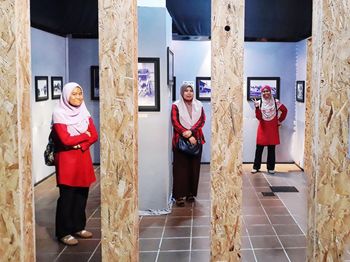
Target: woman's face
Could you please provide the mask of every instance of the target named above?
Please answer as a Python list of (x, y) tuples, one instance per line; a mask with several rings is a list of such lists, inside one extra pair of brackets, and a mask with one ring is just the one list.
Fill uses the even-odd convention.
[(192, 101), (194, 95), (193, 90), (191, 87), (187, 87), (184, 92), (183, 96), (184, 100), (188, 101)]
[(75, 87), (77, 88), (74, 88), (70, 95), (68, 103), (73, 106), (78, 107), (82, 104), (83, 100), (83, 93), (80, 87)]
[(271, 98), (271, 92), (267, 89), (265, 89), (262, 91), (264, 99), (268, 99)]

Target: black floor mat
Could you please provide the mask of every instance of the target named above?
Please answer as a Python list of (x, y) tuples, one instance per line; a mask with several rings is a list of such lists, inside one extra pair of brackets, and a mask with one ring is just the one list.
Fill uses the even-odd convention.
[(293, 186), (270, 186), (270, 187), (273, 193), (274, 192), (300, 192)]
[(263, 196), (274, 196), (276, 195), (272, 192), (261, 192)]

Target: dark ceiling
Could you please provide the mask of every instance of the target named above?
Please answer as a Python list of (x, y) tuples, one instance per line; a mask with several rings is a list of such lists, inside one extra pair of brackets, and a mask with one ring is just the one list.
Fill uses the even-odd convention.
[[(312, 6), (312, 0), (245, 0), (245, 41), (298, 41), (311, 36)], [(98, 21), (97, 0), (31, 0), (31, 26), (53, 33), (64, 36), (69, 35), (79, 38), (98, 38)], [(167, 0), (166, 5), (169, 12), (173, 20), (173, 39), (206, 39), (210, 38), (210, 26), (211, 0)]]

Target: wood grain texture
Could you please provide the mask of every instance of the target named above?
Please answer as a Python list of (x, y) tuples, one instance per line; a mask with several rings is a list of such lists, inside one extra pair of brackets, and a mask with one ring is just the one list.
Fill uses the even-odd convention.
[(103, 261), (138, 261), (138, 212), (137, 145), (137, 33), (136, 0), (99, 0), (99, 54), (100, 76), (100, 99), (101, 181), (102, 257)]
[(344, 245), (349, 238), (350, 230), (350, 161), (346, 156), (348, 145), (350, 93), (350, 44), (350, 6), (349, 1), (343, 0), (329, 1), (313, 1), (313, 40), (312, 81), (311, 88), (313, 89), (311, 101), (315, 110), (315, 117), (312, 126), (312, 165), (311, 169), (315, 184), (315, 193), (311, 200), (315, 210), (312, 214), (315, 223), (312, 229), (309, 241), (313, 244), (308, 256), (309, 261), (342, 261), (342, 254), (344, 250)]
[(32, 159), (31, 140), (30, 109), (30, 34), (29, 1), (0, 1), (0, 26), (1, 30), (0, 39), (0, 98), (1, 109), (0, 148), (0, 251), (2, 261), (34, 261), (35, 257), (33, 209), (33, 192), (31, 168)]
[(211, 180), (212, 217), (211, 224), (211, 261), (240, 261), (241, 216), (242, 188), (242, 135), (243, 105), (242, 101), (243, 95), (243, 56), (244, 34), (244, 1), (224, 0), (212, 0), (212, 70), (211, 74), (212, 86), (212, 115)]

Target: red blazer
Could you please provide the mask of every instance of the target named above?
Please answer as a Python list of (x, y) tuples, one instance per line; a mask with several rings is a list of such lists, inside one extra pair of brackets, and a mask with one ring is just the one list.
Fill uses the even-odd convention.
[[(179, 140), (179, 137), (183, 135), (181, 134), (188, 129), (184, 127), (180, 124), (179, 118), (179, 114), (177, 106), (173, 104), (172, 107), (171, 114), (171, 118), (174, 131), (173, 134), (172, 145), (175, 149), (177, 145)], [(202, 111), (201, 116), (195, 125), (191, 128), (192, 134), (197, 140), (201, 140), (201, 143), (204, 145), (205, 141), (203, 133), (202, 128), (204, 126), (205, 120), (206, 119), (205, 114), (203, 109), (202, 107)]]
[[(281, 103), (278, 109), (277, 108), (276, 116), (272, 120), (268, 121), (263, 120), (261, 110), (257, 107), (255, 111), (256, 117), (259, 121), (259, 124), (257, 132), (257, 137), (256, 144), (261, 145), (276, 145), (280, 144), (279, 135), (279, 123), (283, 121), (286, 117), (288, 109), (282, 104)], [(278, 111), (281, 111), (281, 114), (279, 118), (278, 117)]]
[[(70, 135), (67, 130), (67, 125), (63, 124), (53, 124), (53, 138), (55, 146), (55, 162), (57, 182), (58, 185), (65, 185), (77, 187), (88, 187), (96, 180), (89, 148), (91, 145), (97, 141), (98, 135), (92, 119), (90, 117), (89, 122), (88, 130), (91, 134), (91, 138), (86, 134), (82, 134), (75, 136)], [(76, 145), (80, 143), (81, 149), (72, 149)]]

